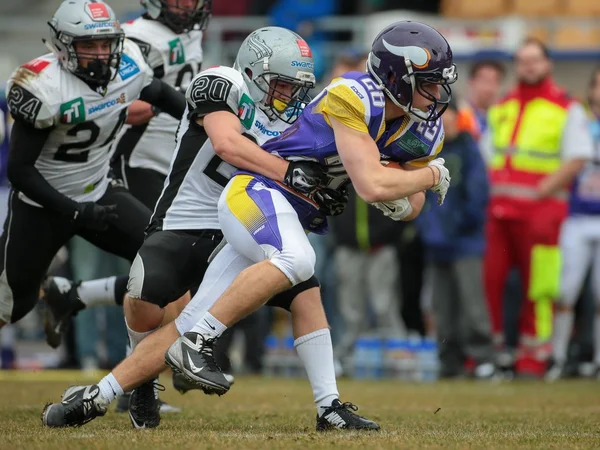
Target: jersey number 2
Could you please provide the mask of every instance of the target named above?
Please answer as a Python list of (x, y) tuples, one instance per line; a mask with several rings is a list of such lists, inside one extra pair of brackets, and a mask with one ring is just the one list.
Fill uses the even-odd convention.
[[(94, 121), (83, 122), (73, 127), (67, 132), (67, 136), (78, 137), (80, 132), (89, 132), (90, 134), (88, 138), (82, 141), (64, 144), (60, 146), (54, 156), (54, 160), (69, 162), (83, 163), (87, 162), (91, 146), (95, 143), (100, 133), (100, 129)], [(125, 108), (120, 113), (118, 121), (110, 135), (100, 147), (105, 146), (111, 142), (121, 128), (127, 117), (127, 109)], [(70, 151), (78, 149), (87, 149), (79, 152)]]

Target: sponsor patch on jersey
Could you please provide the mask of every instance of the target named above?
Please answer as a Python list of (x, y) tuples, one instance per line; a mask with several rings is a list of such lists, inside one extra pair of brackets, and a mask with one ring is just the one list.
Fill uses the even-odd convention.
[(282, 132), (283, 131), (279, 131), (271, 130), (267, 129), (264, 124), (263, 124), (258, 120), (256, 120), (254, 124), (255, 127), (263, 134), (270, 137), (274, 137), (279, 136)]
[(238, 116), (242, 124), (245, 128), (249, 130), (254, 122), (255, 110), (255, 106), (253, 101), (248, 95), (244, 93), (241, 98), (239, 103), (238, 110)]
[(312, 52), (308, 44), (302, 39), (297, 39), (296, 41), (300, 51), (301, 56), (304, 57), (312, 57)]
[(429, 154), (430, 146), (428, 143), (422, 141), (419, 136), (415, 134), (409, 130), (400, 137), (396, 142), (399, 147), (403, 150), (412, 155), (416, 157), (421, 157), (425, 156)]
[(121, 63), (119, 69), (119, 74), (122, 80), (124, 81), (140, 72), (140, 70), (138, 66), (132, 58), (127, 55), (128, 54), (122, 53)]
[(106, 20), (110, 19), (110, 15), (106, 4), (102, 3), (87, 3), (86, 5), (87, 13), (93, 20), (98, 21)]
[(67, 124), (75, 124), (83, 122), (86, 120), (86, 116), (84, 102), (81, 96), (77, 98), (64, 104), (60, 105), (60, 122)]
[(104, 102), (98, 105), (93, 106), (88, 109), (87, 113), (90, 115), (99, 111), (116, 106), (117, 105), (126, 103), (126, 93), (122, 93), (115, 99), (111, 99)]
[(293, 60), (291, 63), (291, 67), (305, 68), (310, 69), (314, 69), (314, 65), (312, 62), (302, 61)]
[(39, 59), (35, 59), (23, 65), (22, 67), (34, 73), (38, 74), (44, 70), (50, 63), (49, 61)]
[(173, 65), (182, 64), (185, 62), (185, 55), (183, 43), (181, 41), (179, 37), (170, 41), (169, 42), (169, 49), (170, 47), (169, 56), (169, 65)]

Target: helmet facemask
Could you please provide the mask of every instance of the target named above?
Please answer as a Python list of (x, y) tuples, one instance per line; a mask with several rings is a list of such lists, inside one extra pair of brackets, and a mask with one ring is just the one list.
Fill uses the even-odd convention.
[(314, 75), (307, 72), (298, 72), (297, 77), (293, 77), (273, 72), (265, 72), (252, 81), (265, 95), (260, 104), (263, 109), (270, 119), (276, 118), (290, 124), (296, 121), (304, 108), (310, 101), (309, 91), (315, 86)]
[(197, 0), (195, 8), (186, 8), (180, 5), (181, 0), (177, 0), (175, 8), (180, 12), (173, 11), (173, 6), (169, 7), (168, 0), (160, 0), (161, 7), (159, 16), (154, 18), (165, 25), (177, 34), (179, 34), (193, 30), (205, 30), (208, 26), (211, 17), (212, 7), (212, 0)]
[[(53, 33), (52, 44), (62, 58), (66, 59), (62, 63), (65, 68), (91, 86), (105, 88), (116, 77), (121, 60), (121, 56), (123, 51), (124, 33), (121, 31), (117, 33), (95, 35), (91, 36), (75, 36), (65, 32), (60, 32), (56, 28), (50, 21), (49, 26)], [(96, 53), (87, 53), (83, 50), (78, 52), (75, 47), (75, 43), (80, 43), (88, 41), (97, 41), (100, 40), (110, 40), (110, 47), (109, 51), (106, 55), (100, 56)], [(84, 58), (88, 60), (87, 64), (82, 64)]]

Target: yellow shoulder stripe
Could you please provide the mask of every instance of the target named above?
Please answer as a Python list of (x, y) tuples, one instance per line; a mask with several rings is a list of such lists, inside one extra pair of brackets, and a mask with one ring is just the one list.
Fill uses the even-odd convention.
[(365, 112), (365, 106), (356, 93), (347, 85), (340, 84), (331, 88), (315, 108), (315, 112), (320, 112), (324, 114), (326, 118), (333, 117), (348, 127), (358, 131), (368, 133), (368, 126), (366, 122)]

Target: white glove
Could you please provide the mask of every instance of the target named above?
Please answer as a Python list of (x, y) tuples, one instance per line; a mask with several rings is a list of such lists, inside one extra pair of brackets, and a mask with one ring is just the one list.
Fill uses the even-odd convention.
[(436, 158), (429, 163), (428, 166), (433, 167), (437, 167), (440, 173), (439, 182), (430, 189), (433, 192), (438, 194), (438, 205), (442, 205), (450, 185), (451, 178), (448, 169), (444, 166), (445, 160), (442, 158)]
[(370, 203), (378, 209), (382, 211), (385, 216), (389, 217), (393, 220), (398, 221), (402, 220), (409, 216), (413, 212), (412, 207), (407, 197), (401, 199), (392, 201)]

